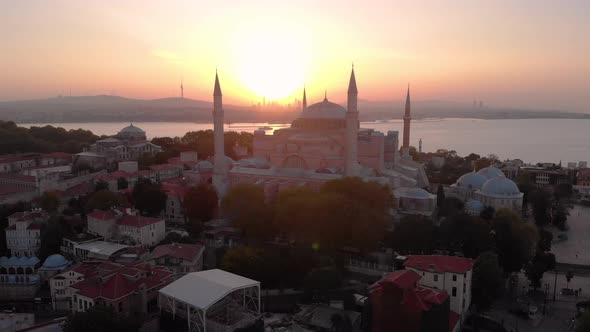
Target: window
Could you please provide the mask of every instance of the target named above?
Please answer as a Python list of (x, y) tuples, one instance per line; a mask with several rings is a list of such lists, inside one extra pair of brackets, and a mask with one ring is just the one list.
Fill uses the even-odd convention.
[(458, 288), (454, 287), (452, 289), (452, 296), (455, 297), (456, 297), (457, 293), (457, 289)]
[(455, 281), (457, 281), (457, 275), (455, 274), (453, 274), (452, 280)]
[(434, 276), (434, 281), (437, 282), (438, 280), (438, 276), (436, 273)]

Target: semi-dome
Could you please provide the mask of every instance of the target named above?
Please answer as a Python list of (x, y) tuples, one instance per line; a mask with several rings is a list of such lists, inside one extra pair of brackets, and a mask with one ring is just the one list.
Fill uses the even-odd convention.
[(469, 199), (465, 204), (465, 206), (467, 210), (476, 211), (480, 211), (484, 209), (484, 206), (482, 202), (481, 204), (481, 201), (473, 199)]
[(326, 97), (322, 102), (316, 103), (309, 106), (306, 111), (302, 112), (301, 118), (311, 118), (334, 119), (344, 119), (346, 113), (346, 109), (342, 106), (335, 103), (329, 101)]
[(491, 179), (497, 177), (504, 177), (504, 175), (502, 171), (495, 167), (491, 166), (480, 169), (477, 173), (487, 178), (487, 179)]
[(395, 195), (396, 195), (401, 198), (425, 199), (430, 199), (434, 195), (423, 189), (422, 188), (412, 187), (406, 188), (408, 187), (404, 187), (397, 190), (396, 189)]
[(511, 180), (503, 176), (499, 176), (486, 181), (481, 190), (484, 194), (488, 195), (501, 196), (517, 196), (522, 195), (517, 185)]
[(130, 124), (130, 125), (122, 129), (121, 129), (119, 133), (130, 133), (145, 134), (145, 131), (140, 128), (135, 126), (132, 124)]
[(483, 185), (488, 179), (484, 176), (478, 173), (474, 172), (469, 172), (471, 173), (467, 173), (462, 176), (457, 180), (456, 185), (459, 187), (468, 189), (475, 190), (481, 189)]
[(69, 261), (67, 261), (64, 257), (64, 256), (57, 254), (53, 254), (55, 255), (50, 255), (45, 261), (42, 266), (43, 268), (50, 269), (67, 267), (69, 265)]

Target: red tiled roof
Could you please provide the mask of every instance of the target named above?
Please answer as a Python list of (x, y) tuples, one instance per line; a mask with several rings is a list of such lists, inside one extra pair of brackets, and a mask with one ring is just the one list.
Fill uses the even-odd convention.
[(173, 170), (177, 170), (180, 168), (177, 166), (166, 164), (161, 164), (159, 165), (154, 165), (150, 166), (150, 169), (154, 171), (158, 171)]
[(65, 194), (68, 196), (77, 196), (84, 195), (94, 190), (94, 186), (88, 182), (84, 182), (74, 186), (67, 189), (66, 188)]
[(22, 185), (14, 184), (1, 184), (0, 187), (0, 196), (10, 195), (25, 192), (32, 192), (36, 191), (35, 189), (31, 188), (23, 187)]
[(415, 287), (417, 282), (421, 277), (416, 272), (409, 270), (399, 270), (389, 274), (382, 279), (377, 283), (381, 284), (388, 283), (392, 283), (403, 289), (410, 289)]
[(158, 258), (164, 256), (169, 256), (182, 259), (188, 261), (192, 261), (203, 252), (203, 246), (196, 244), (168, 244), (162, 245), (156, 247), (152, 253), (152, 259)]
[(38, 223), (32, 223), (26, 228), (29, 230), (36, 230), (41, 229), (42, 224)]
[(117, 215), (116, 214), (116, 213), (112, 211), (107, 211), (95, 210), (87, 215), (89, 216), (87, 217), (91, 217), (95, 219), (104, 220), (108, 220), (115, 219)]
[(26, 182), (36, 183), (36, 179), (34, 176), (30, 176), (26, 175), (16, 174), (0, 173), (0, 180), (8, 180)]
[(62, 159), (66, 159), (71, 158), (72, 155), (68, 153), (62, 152), (53, 152), (51, 153), (42, 154), (41, 157), (44, 158), (49, 158)]
[(131, 177), (134, 175), (123, 171), (116, 171), (109, 174), (109, 175), (114, 178), (124, 178)]
[(7, 218), (14, 219), (18, 219), (15, 221), (24, 221), (31, 220), (33, 219), (46, 217), (47, 215), (45, 212), (41, 211), (21, 211), (23, 212), (18, 212), (14, 213)]
[(148, 225), (157, 223), (163, 221), (161, 220), (163, 219), (140, 216), (125, 215), (117, 221), (118, 226), (119, 225), (132, 226), (139, 227), (143, 227)]
[[(172, 281), (172, 273), (164, 268), (153, 269), (148, 265), (143, 266), (137, 265), (128, 265), (109, 263), (99, 264), (97, 270), (105, 271), (100, 275), (94, 275), (71, 286), (73, 288), (78, 289), (78, 294), (95, 299), (100, 297), (111, 299), (116, 299), (127, 296), (138, 289), (141, 285), (145, 285), (147, 289), (151, 289), (155, 287), (162, 287)], [(147, 273), (147, 276), (136, 279), (141, 273)]]
[(441, 273), (447, 272), (458, 273), (463, 273), (471, 270), (475, 262), (473, 259), (453, 256), (433, 255), (410, 255), (404, 264), (405, 267), (409, 267), (423, 271), (429, 271)]

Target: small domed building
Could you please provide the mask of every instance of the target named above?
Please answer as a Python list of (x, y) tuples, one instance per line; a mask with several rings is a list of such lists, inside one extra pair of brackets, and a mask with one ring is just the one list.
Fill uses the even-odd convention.
[(523, 198), (523, 194), (515, 183), (511, 180), (505, 177), (502, 171), (495, 167), (490, 166), (481, 169), (477, 172), (472, 172), (465, 174), (458, 179), (457, 182), (449, 187), (446, 192), (446, 196), (459, 198), (466, 203), (466, 213), (473, 215), (478, 215), (485, 206), (490, 206), (496, 209), (505, 208), (520, 212), (522, 208)]
[[(90, 151), (106, 159), (106, 164), (112, 164), (116, 162), (123, 161), (136, 160), (146, 154), (150, 155), (154, 155), (162, 151), (161, 147), (152, 143), (147, 140), (146, 132), (142, 129), (132, 124), (120, 130), (115, 137), (111, 137), (97, 141), (90, 147)], [(85, 152), (77, 155), (84, 155)]]
[(43, 280), (48, 280), (53, 276), (63, 271), (69, 267), (73, 262), (69, 261), (63, 256), (59, 254), (53, 254), (46, 258), (46, 259), (42, 266), (37, 270), (39, 274)]

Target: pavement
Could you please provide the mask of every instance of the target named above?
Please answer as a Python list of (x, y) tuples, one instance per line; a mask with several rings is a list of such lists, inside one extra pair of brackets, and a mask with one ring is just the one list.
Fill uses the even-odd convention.
[(569, 239), (561, 241), (554, 241), (551, 251), (556, 255), (557, 262), (562, 263), (584, 265), (590, 265), (590, 234), (590, 207), (578, 205), (574, 205), (570, 212), (568, 219), (569, 230), (562, 232), (556, 229), (550, 228), (554, 236), (554, 240), (557, 240), (557, 235), (561, 233), (565, 233)]

